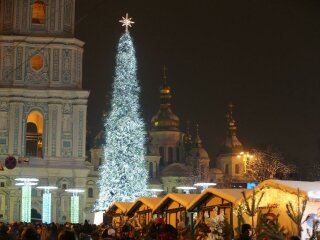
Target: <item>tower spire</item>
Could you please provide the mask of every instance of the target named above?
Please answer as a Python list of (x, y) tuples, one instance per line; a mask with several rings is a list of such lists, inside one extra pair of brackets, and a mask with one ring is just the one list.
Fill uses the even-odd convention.
[(226, 115), (227, 121), (227, 127), (228, 127), (227, 131), (227, 135), (232, 136), (236, 136), (236, 128), (237, 130), (236, 122), (233, 117), (233, 110), (234, 106), (231, 101), (228, 105), (228, 111)]
[(226, 139), (224, 145), (224, 150), (222, 151), (232, 152), (237, 149), (242, 148), (242, 144), (241, 143), (238, 139), (236, 134), (237, 126), (233, 116), (234, 106), (231, 102), (228, 105), (228, 110), (226, 116), (227, 124)]
[(152, 125), (152, 130), (169, 130), (178, 131), (179, 129), (179, 118), (172, 112), (171, 107), (171, 89), (169, 85), (167, 83), (167, 68), (164, 64), (163, 69), (163, 83), (160, 88), (160, 108), (157, 114), (153, 117), (151, 121)]
[(168, 70), (165, 64), (163, 67), (163, 85), (166, 86), (167, 84), (167, 70)]

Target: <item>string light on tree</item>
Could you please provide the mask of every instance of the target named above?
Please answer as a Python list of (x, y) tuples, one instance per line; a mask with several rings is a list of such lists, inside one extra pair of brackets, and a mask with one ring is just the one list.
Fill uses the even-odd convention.
[(103, 210), (107, 208), (114, 202), (134, 202), (138, 197), (152, 195), (147, 190), (148, 171), (146, 166), (145, 155), (145, 125), (140, 115), (140, 108), (139, 99), (140, 89), (137, 78), (137, 68), (134, 45), (131, 37), (127, 28), (133, 23), (127, 14), (120, 22), (126, 27), (124, 32), (120, 38), (117, 51), (115, 73), (111, 103), (111, 110), (105, 121), (105, 133), (104, 161), (99, 170), (99, 178), (98, 182), (99, 192), (99, 198), (95, 206), (95, 210)]

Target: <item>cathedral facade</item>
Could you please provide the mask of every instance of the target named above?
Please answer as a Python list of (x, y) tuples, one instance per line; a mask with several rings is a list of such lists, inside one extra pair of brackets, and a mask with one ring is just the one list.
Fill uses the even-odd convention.
[[(92, 206), (96, 198), (96, 176), (93, 165), (85, 161), (86, 153), (86, 128), (88, 91), (82, 89), (82, 60), (84, 43), (74, 37), (75, 0), (23, 0), (0, 0), (0, 160), (3, 166), (9, 155), (17, 160), (17, 166), (11, 170), (5, 167), (1, 172), (0, 181), (0, 221), (19, 221), (21, 217), (21, 188), (15, 186), (15, 179), (31, 177), (39, 179), (38, 186), (57, 186), (57, 190), (52, 191), (52, 222), (63, 222), (70, 221), (70, 194), (64, 190), (74, 188), (85, 190), (80, 196), (80, 211), (79, 220), (90, 219)], [(33, 187), (32, 192), (31, 204), (32, 210), (32, 218), (37, 219), (41, 218), (42, 210), (42, 190)]]
[[(231, 183), (238, 182), (245, 182), (244, 173), (244, 162), (240, 153), (244, 151), (241, 143), (238, 139), (236, 133), (237, 126), (233, 116), (233, 106), (229, 105), (226, 121), (226, 134), (224, 142), (220, 145), (220, 151), (217, 157), (211, 160), (201, 140), (198, 126), (196, 126), (194, 137), (190, 132), (188, 124), (185, 132), (181, 129), (179, 117), (173, 112), (171, 104), (172, 90), (167, 83), (166, 75), (164, 75), (163, 85), (160, 88), (160, 104), (159, 109), (149, 122), (148, 126), (148, 141), (146, 145), (147, 153), (145, 158), (149, 172), (149, 189), (162, 189), (164, 193), (175, 192), (182, 192), (176, 187), (187, 186), (192, 186), (196, 183), (217, 183), (221, 187), (231, 187)], [(102, 130), (96, 137), (94, 142), (94, 146), (91, 150), (91, 162), (97, 169), (103, 159), (103, 149), (104, 135)], [(210, 166), (215, 165), (215, 167)]]

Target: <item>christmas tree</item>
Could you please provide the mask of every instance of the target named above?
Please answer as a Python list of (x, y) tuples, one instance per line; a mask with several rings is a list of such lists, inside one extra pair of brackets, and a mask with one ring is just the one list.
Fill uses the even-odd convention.
[(137, 67), (133, 42), (128, 30), (128, 26), (131, 26), (131, 18), (126, 17), (121, 21), (126, 28), (126, 32), (120, 38), (117, 51), (115, 74), (113, 86), (113, 91), (111, 103), (111, 111), (105, 121), (105, 136), (104, 161), (99, 170), (100, 176), (98, 181), (99, 193), (99, 198), (95, 207), (98, 210), (103, 210), (110, 206), (113, 202), (133, 202), (136, 198), (148, 195), (147, 186), (148, 174), (144, 157), (145, 153), (144, 145), (145, 143), (145, 130), (144, 123), (140, 115), (140, 110), (139, 99), (140, 89), (137, 78)]

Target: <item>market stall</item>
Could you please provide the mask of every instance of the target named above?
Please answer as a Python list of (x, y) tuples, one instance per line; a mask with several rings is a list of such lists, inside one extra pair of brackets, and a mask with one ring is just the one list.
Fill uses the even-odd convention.
[[(302, 219), (303, 222), (306, 216), (314, 211), (316, 215), (318, 207), (311, 207), (313, 201), (308, 196), (309, 193), (315, 191), (320, 188), (320, 182), (291, 181), (287, 180), (266, 180), (258, 185), (257, 187), (252, 190), (246, 192), (246, 199), (242, 198), (238, 203), (238, 207), (242, 209), (246, 209), (246, 201), (251, 207), (252, 199), (255, 199), (255, 204), (259, 211), (261, 213), (266, 215), (269, 221), (273, 221), (283, 227), (286, 236), (299, 235), (298, 225), (294, 223), (287, 213), (287, 205), (292, 208), (295, 214), (303, 209), (303, 201), (306, 200), (306, 210)], [(243, 215), (245, 222), (249, 223), (255, 227), (258, 220), (258, 213), (253, 217), (251, 217), (243, 211)], [(302, 231), (302, 239), (308, 239), (305, 235), (307, 231)], [(259, 203), (260, 197), (261, 201)]]
[(241, 193), (244, 189), (226, 189), (208, 188), (200, 195), (191, 202), (188, 207), (187, 211), (191, 212), (192, 216), (196, 215), (199, 216), (208, 216), (209, 218), (213, 218), (215, 214), (220, 214), (222, 213), (230, 224), (233, 225), (233, 219), (234, 221), (233, 213), (233, 209), (235, 204), (241, 199), (242, 195)]
[(163, 198), (157, 197), (141, 197), (137, 199), (128, 210), (127, 215), (127, 216), (131, 218), (132, 217), (135, 215), (137, 215), (140, 224), (143, 225), (148, 224), (151, 218), (153, 218), (153, 214), (152, 213), (155, 207), (162, 199)]
[(184, 221), (187, 225), (190, 218), (187, 213), (187, 206), (200, 194), (187, 194), (169, 193), (160, 201), (153, 211), (153, 213), (158, 215), (159, 216), (163, 216), (167, 224), (171, 224), (173, 227), (177, 227), (177, 225), (179, 221)]
[(115, 202), (106, 210), (105, 215), (111, 219), (112, 224), (115, 228), (119, 227), (123, 224), (124, 220), (129, 208), (131, 207), (133, 203), (131, 202)]

